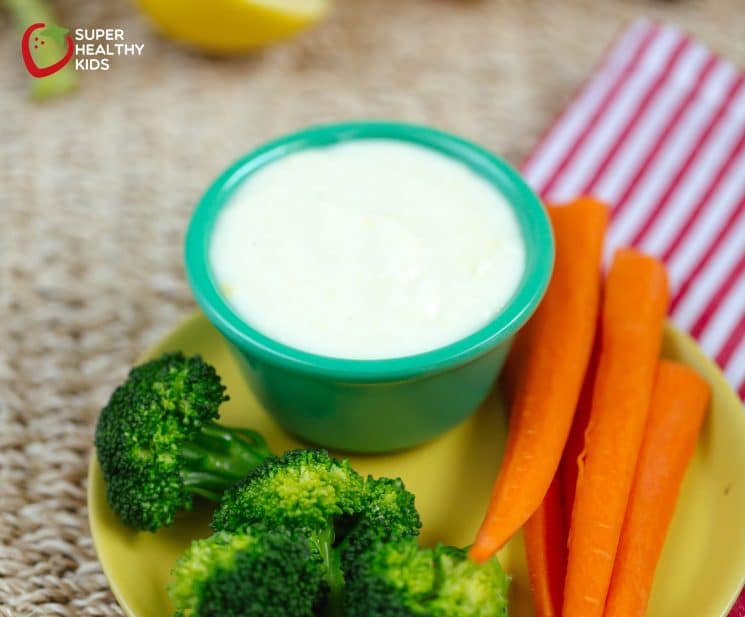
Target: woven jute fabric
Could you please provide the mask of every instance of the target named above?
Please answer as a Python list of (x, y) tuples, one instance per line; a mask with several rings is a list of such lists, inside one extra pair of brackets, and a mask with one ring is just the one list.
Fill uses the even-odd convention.
[(87, 523), (86, 472), (97, 413), (137, 356), (194, 306), (182, 272), (182, 239), (189, 213), (210, 180), (232, 160), (267, 138), (312, 123), (360, 117), (392, 118), (436, 125), (476, 140), (517, 163), (586, 76), (616, 34), (636, 17), (647, 15), (679, 24), (740, 65), (745, 64), (745, 9), (742, 0), (666, 2), (622, 0), (340, 0), (331, 19), (289, 43), (249, 57), (226, 59), (207, 58), (160, 39), (131, 3), (69, 0), (55, 4), (60, 23), (73, 27), (124, 27), (128, 40), (146, 44), (141, 58), (113, 58), (110, 71), (81, 73), (81, 89), (69, 97), (38, 104), (26, 100), (28, 81), (19, 54), (19, 37), (4, 15), (0, 24), (0, 615), (104, 615), (120, 613), (96, 558)]

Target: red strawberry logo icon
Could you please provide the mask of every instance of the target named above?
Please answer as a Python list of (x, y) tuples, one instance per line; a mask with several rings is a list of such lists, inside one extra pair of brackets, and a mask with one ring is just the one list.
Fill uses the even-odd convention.
[[(24, 62), (28, 71), (33, 77), (40, 78), (54, 74), (65, 66), (70, 60), (74, 53), (74, 40), (67, 29), (51, 24), (47, 27), (45, 23), (35, 23), (27, 28), (22, 38), (21, 49)], [(32, 48), (38, 50), (47, 45), (47, 41), (54, 41), (58, 47), (65, 50), (63, 57), (56, 62), (48, 66), (38, 66), (32, 54)]]

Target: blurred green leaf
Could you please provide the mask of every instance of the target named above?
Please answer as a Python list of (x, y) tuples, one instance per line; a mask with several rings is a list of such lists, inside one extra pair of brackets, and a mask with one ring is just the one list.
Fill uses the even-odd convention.
[[(19, 32), (24, 32), (30, 25), (41, 22), (47, 26), (40, 31), (41, 35), (50, 40), (50, 44), (38, 50), (36, 55), (42, 67), (54, 63), (62, 57), (66, 50), (65, 36), (69, 30), (56, 25), (53, 12), (47, 2), (43, 0), (3, 0), (13, 19)], [(31, 78), (30, 91), (31, 97), (37, 100), (42, 100), (65, 94), (75, 89), (79, 83), (72, 63), (68, 63), (64, 68), (50, 76), (39, 78)]]

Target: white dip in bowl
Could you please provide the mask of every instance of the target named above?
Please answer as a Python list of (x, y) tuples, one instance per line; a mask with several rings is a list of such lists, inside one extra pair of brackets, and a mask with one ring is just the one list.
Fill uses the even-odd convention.
[(346, 359), (382, 359), (413, 355), (453, 343), (486, 325), (508, 302), (520, 282), (525, 266), (525, 249), (518, 222), (508, 202), (494, 186), (460, 162), (435, 150), (392, 139), (360, 139), (326, 147), (308, 149), (285, 155), (248, 176), (219, 214), (210, 243), (210, 267), (231, 308), (247, 323), (274, 340), (311, 353)]

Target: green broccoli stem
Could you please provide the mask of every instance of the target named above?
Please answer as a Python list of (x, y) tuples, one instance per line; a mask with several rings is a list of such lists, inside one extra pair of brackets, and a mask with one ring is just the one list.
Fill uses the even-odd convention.
[(344, 578), (341, 566), (339, 554), (337, 550), (332, 549), (327, 560), (327, 580), (330, 590), (326, 608), (326, 617), (343, 617), (343, 612), (342, 592), (344, 583)]
[(184, 459), (184, 466), (181, 477), (188, 492), (218, 502), (224, 491), (243, 478), (272, 454), (262, 436), (248, 429), (227, 427), (213, 423), (202, 429), (181, 448)]
[(339, 551), (334, 547), (335, 539), (334, 523), (330, 520), (323, 530), (310, 536), (309, 540), (314, 543), (324, 561), (326, 573), (326, 582), (329, 588), (324, 613), (325, 617), (343, 617), (342, 592), (344, 578), (341, 566)]

